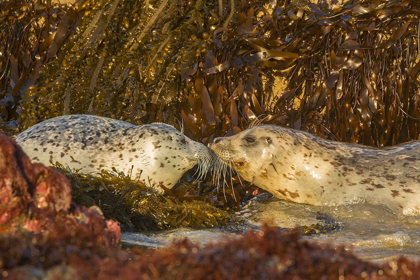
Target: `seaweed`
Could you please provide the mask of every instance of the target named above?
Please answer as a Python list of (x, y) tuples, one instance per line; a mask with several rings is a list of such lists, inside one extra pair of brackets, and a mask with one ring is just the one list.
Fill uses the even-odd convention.
[[(401, 258), (380, 264), (371, 263), (360, 259), (342, 245), (335, 248), (328, 244), (320, 245), (300, 238), (297, 232), (285, 232), (273, 227), (264, 226), (258, 231), (250, 231), (238, 238), (228, 238), (202, 246), (193, 243), (186, 239), (177, 241), (163, 249), (145, 251), (135, 248), (129, 251), (124, 251), (112, 246), (99, 246), (95, 243), (79, 242), (68, 231), (55, 231), (55, 234), (34, 234), (0, 235), (0, 275), (6, 279), (30, 279), (34, 278), (67, 279), (216, 279), (258, 279), (263, 277), (269, 279), (414, 279), (418, 279), (420, 275), (420, 267), (418, 263)], [(81, 232), (81, 240), (85, 240), (87, 233)]]
[(184, 69), (183, 76), (185, 100), (181, 111), (187, 135), (204, 142), (210, 142), (214, 137), (233, 134), (245, 128), (253, 121), (260, 117), (261, 121), (304, 130), (325, 138), (380, 147), (399, 143), (418, 138), (419, 109), (418, 88), (419, 74), (418, 25), (419, 11), (417, 7), (418, 1), (354, 1), (334, 10), (324, 6), (301, 2), (278, 1), (271, 6), (262, 1), (252, 1), (239, 3), (235, 24), (229, 28), (221, 27), (215, 30), (208, 40), (206, 52), (202, 54), (194, 68)]
[[(417, 94), (420, 65), (418, 61), (418, 1), (354, 1), (333, 10), (329, 6), (304, 2), (228, 1), (158, 1), (151, 6), (148, 1), (86, 1), (76, 6), (51, 6), (46, 3), (38, 5), (22, 0), (16, 4), (3, 3), (1, 22), (5, 43), (1, 52), (1, 70), (2, 120), (8, 122), (18, 119), (20, 128), (26, 128), (44, 119), (63, 114), (76, 113), (88, 113), (108, 116), (138, 124), (160, 121), (176, 124), (178, 119), (182, 119), (187, 135), (206, 144), (216, 136), (230, 135), (247, 127), (254, 120), (263, 115), (263, 121), (305, 130), (326, 138), (377, 146), (392, 145), (417, 138), (419, 111)], [(21, 47), (12, 42), (26, 42)]]
[[(42, 66), (54, 59), (70, 36), (75, 32), (76, 24), (80, 18), (80, 10), (65, 5), (53, 4), (49, 1), (15, 0), (17, 1), (1, 1), (0, 6), (0, 127), (10, 134), (16, 133), (18, 128), (17, 120), (23, 112), (19, 104), (26, 90), (34, 86), (38, 77), (42, 74)], [(44, 104), (39, 103), (39, 107), (48, 106), (49, 100), (44, 100)]]
[(72, 197), (73, 201), (81, 205), (89, 207), (95, 205), (100, 207), (106, 218), (118, 221), (121, 225), (123, 230), (151, 230), (172, 229), (181, 227), (200, 228), (206, 228), (218, 226), (223, 226), (234, 221), (234, 217), (227, 211), (213, 206), (205, 202), (205, 197), (196, 195), (195, 198), (191, 195), (199, 191), (195, 190), (185, 191), (179, 190), (175, 192), (167, 189), (166, 194), (161, 194), (152, 188), (146, 186), (139, 182), (131, 180), (129, 176), (116, 172), (110, 172), (103, 170), (99, 177), (89, 174), (84, 174), (73, 171), (66, 168), (57, 162), (54, 167), (64, 174), (70, 179), (72, 188)]

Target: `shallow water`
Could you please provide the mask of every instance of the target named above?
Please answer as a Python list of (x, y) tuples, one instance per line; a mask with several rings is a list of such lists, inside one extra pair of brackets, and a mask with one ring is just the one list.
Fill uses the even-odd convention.
[[(347, 248), (352, 248), (355, 253), (363, 259), (379, 262), (389, 260), (401, 255), (405, 256), (412, 260), (420, 260), (420, 217), (409, 217), (395, 214), (385, 206), (379, 206), (363, 204), (357, 204), (335, 207), (319, 207), (293, 203), (262, 195), (250, 201), (237, 215), (244, 218), (248, 221), (248, 228), (254, 228), (265, 222), (284, 228), (290, 228), (321, 223), (317, 219), (318, 213), (326, 214), (342, 225), (343, 229), (327, 234), (321, 234), (303, 237), (322, 242), (329, 242), (336, 246), (340, 244), (345, 244)], [(205, 243), (217, 240), (227, 235), (234, 236), (245, 229), (243, 226), (238, 226), (239, 230), (235, 228), (235, 234), (232, 229), (214, 229), (204, 230), (180, 229), (155, 233), (123, 233), (122, 238), (124, 244), (137, 246), (157, 248), (161, 247), (175, 239), (187, 237), (194, 242)]]

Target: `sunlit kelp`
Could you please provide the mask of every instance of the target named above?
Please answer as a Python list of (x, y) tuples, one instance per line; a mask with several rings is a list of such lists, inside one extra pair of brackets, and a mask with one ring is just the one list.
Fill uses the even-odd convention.
[[(257, 116), (266, 115), (268, 121), (310, 131), (318, 135), (340, 140), (382, 146), (417, 138), (418, 106), (417, 90), (419, 69), (417, 39), (418, 1), (361, 1), (333, 11), (313, 4), (257, 1), (235, 3), (231, 1), (158, 1), (150, 6), (149, 2), (110, 0), (102, 2), (85, 1), (83, 5), (74, 9), (84, 14), (76, 35), (60, 48), (52, 45), (48, 61), (59, 49), (58, 58), (44, 68), (36, 86), (30, 88), (24, 97), (21, 126), (25, 128), (46, 118), (66, 113), (90, 113), (109, 116), (137, 123), (143, 123), (161, 120), (172, 123), (181, 115), (188, 135), (206, 142), (217, 136), (230, 134), (243, 128)], [(5, 85), (27, 80), (21, 75), (24, 62), (23, 57), (17, 64), (3, 63), (3, 73), (11, 73), (2, 76)], [(76, 18), (67, 11), (68, 23), (61, 26), (66, 32), (58, 32), (52, 37), (66, 39)], [(15, 100), (3, 100), (2, 115), (13, 113), (7, 120), (16, 118)], [(16, 90), (3, 86), (3, 96), (16, 95)], [(286, 91), (278, 90), (278, 81), (286, 81)], [(36, 73), (32, 65), (25, 75)], [(25, 32), (22, 38), (34, 38)]]
[[(18, 106), (24, 90), (33, 85), (39, 76), (42, 65), (54, 59), (66, 40), (75, 31), (75, 24), (79, 19), (79, 15), (78, 10), (69, 6), (53, 5), (47, 1), (16, 0), (14, 1), (0, 1), (0, 128), (2, 128), (7, 132), (13, 133), (17, 127), (16, 120), (22, 112)], [(39, 104), (40, 108), (49, 104), (47, 96)]]
[[(418, 72), (420, 68), (418, 42), (419, 1), (361, 1), (333, 11), (325, 7), (305, 3), (289, 4), (285, 1), (278, 1), (275, 6), (264, 5), (260, 0), (239, 4), (236, 22), (227, 29), (222, 27), (215, 30), (208, 42), (206, 50), (194, 68), (184, 70), (183, 80), (186, 85), (185, 95), (189, 95), (183, 104), (182, 115), (189, 135), (206, 142), (219, 135), (231, 134), (242, 129), (258, 116), (266, 116), (265, 121), (310, 131), (315, 134), (339, 140), (379, 146), (389, 145), (417, 138), (419, 130)], [(277, 80), (285, 80), (286, 90), (278, 91), (275, 86)]]
[[(183, 68), (193, 65), (199, 53), (205, 50), (204, 38), (208, 37), (212, 24), (223, 22), (225, 15), (221, 18), (214, 13), (220, 5), (209, 1), (155, 1), (152, 7), (148, 1), (127, 1), (111, 0), (96, 4), (97, 1), (86, 1), (83, 7), (85, 13), (76, 35), (69, 40), (57, 60), (47, 65), (43, 70), (43, 74), (37, 82), (37, 86), (30, 89), (26, 94), (22, 104), (25, 112), (22, 116), (20, 125), (25, 128), (47, 118), (68, 113), (91, 113), (125, 120), (136, 124), (162, 121), (175, 124), (177, 115), (176, 102), (184, 97), (180, 93), (180, 74)], [(44, 104), (50, 100), (52, 107), (47, 110), (46, 106), (39, 108), (34, 106)]]
[(180, 227), (205, 228), (224, 225), (231, 221), (232, 217), (229, 213), (203, 202), (203, 199), (197, 196), (198, 199), (182, 200), (182, 196), (170, 195), (171, 194), (161, 195), (152, 189), (121, 174), (103, 171), (100, 177), (80, 173), (71, 171), (58, 164), (55, 167), (57, 168), (70, 179), (72, 188), (72, 195), (73, 201), (81, 205), (88, 206), (96, 205), (100, 207), (103, 212), (105, 217), (119, 221), (123, 228), (127, 230), (146, 230), (171, 229)]

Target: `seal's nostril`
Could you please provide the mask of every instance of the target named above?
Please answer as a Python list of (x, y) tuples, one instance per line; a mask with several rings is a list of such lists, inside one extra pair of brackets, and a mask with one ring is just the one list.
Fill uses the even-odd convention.
[(218, 143), (223, 139), (219, 138), (215, 138), (213, 142), (214, 144)]

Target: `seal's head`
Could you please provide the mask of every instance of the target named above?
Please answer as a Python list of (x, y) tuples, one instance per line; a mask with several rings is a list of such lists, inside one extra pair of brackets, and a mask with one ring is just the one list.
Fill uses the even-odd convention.
[(229, 137), (225, 137), (215, 138), (210, 147), (218, 157), (220, 161), (233, 169), (243, 178), (248, 181), (253, 182), (257, 173), (261, 171), (263, 166), (272, 161), (275, 154), (276, 147), (273, 143), (273, 133), (264, 126), (259, 126), (248, 129)]
[(205, 176), (211, 165), (212, 157), (213, 152), (201, 143), (191, 140), (172, 126), (161, 123), (153, 123), (138, 128), (138, 134), (142, 135), (143, 140), (137, 143), (140, 154), (142, 154), (141, 161), (139, 168), (142, 172), (141, 176), (145, 183), (152, 185), (164, 185), (169, 188), (172, 188), (185, 172), (198, 164), (196, 175), (197, 179), (201, 179)]

